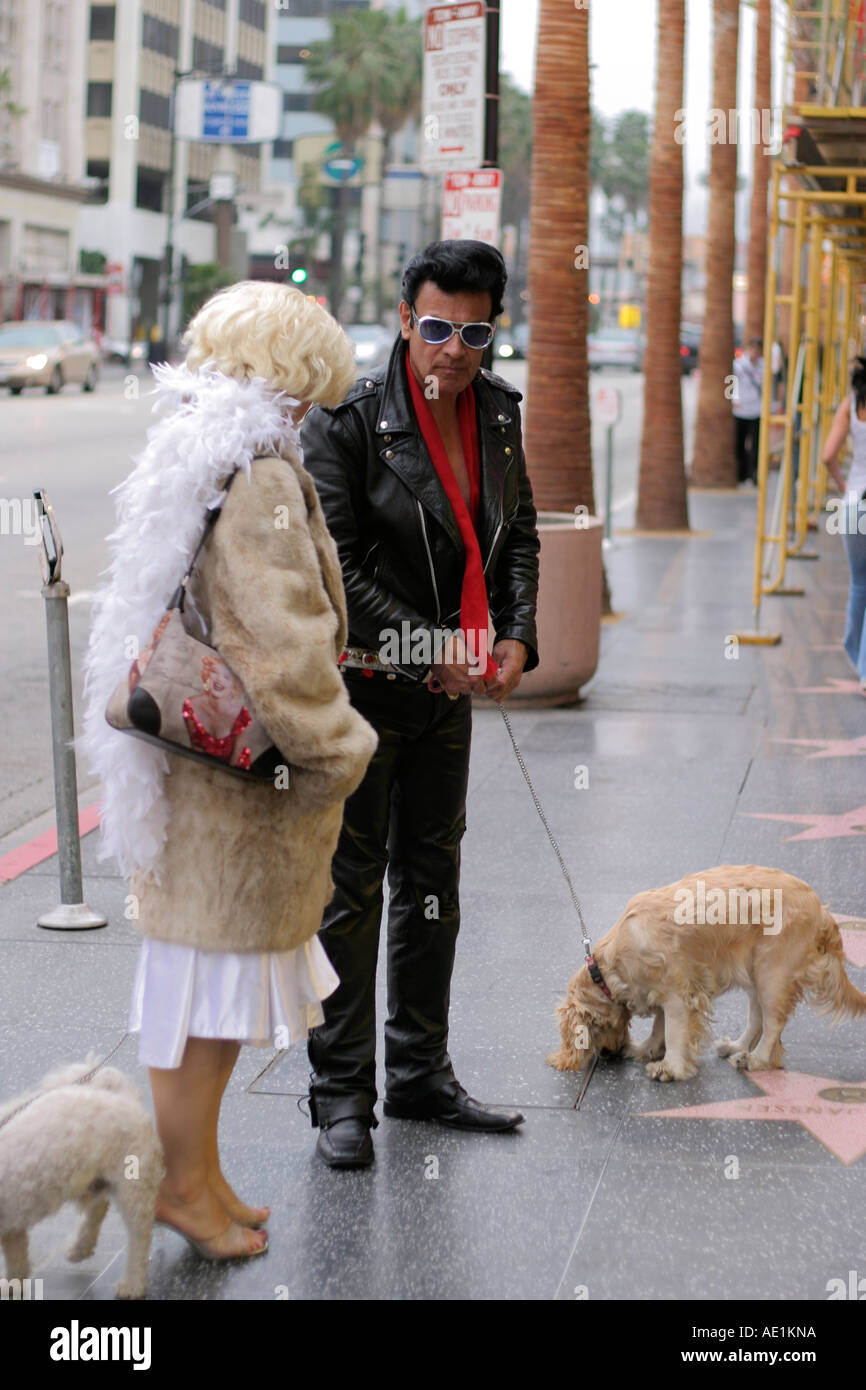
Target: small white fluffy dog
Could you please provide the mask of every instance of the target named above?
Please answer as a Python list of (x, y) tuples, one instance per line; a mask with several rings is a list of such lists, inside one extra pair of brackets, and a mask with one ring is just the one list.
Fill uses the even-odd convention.
[(66, 1257), (72, 1262), (84, 1260), (93, 1253), (110, 1200), (114, 1199), (126, 1226), (128, 1238), (126, 1272), (116, 1288), (118, 1298), (144, 1298), (156, 1193), (163, 1174), (162, 1152), (149, 1117), (132, 1082), (119, 1071), (104, 1067), (89, 1082), (74, 1084), (92, 1069), (86, 1062), (58, 1069), (45, 1076), (36, 1090), (0, 1107), (0, 1121), (31, 1095), (38, 1097), (0, 1129), (0, 1238), (9, 1280), (30, 1278), (28, 1229), (57, 1211), (67, 1201), (76, 1201), (82, 1212), (81, 1225)]
[[(585, 964), (571, 980), (566, 1000), (557, 1009), (563, 1047), (547, 1061), (559, 1070), (582, 1070), (593, 1051), (647, 1060), (647, 1074), (660, 1081), (683, 1080), (697, 1075), (700, 1054), (709, 1030), (713, 999), (737, 986), (745, 990), (749, 999), (748, 1023), (739, 1040), (718, 1039), (716, 1052), (744, 1070), (768, 1070), (782, 1067), (781, 1030), (803, 997), (834, 1021), (866, 1013), (866, 999), (845, 974), (843, 946), (836, 922), (809, 885), (782, 871), (766, 867), (725, 865), (687, 876), (677, 882), (635, 895), (610, 931), (598, 941), (594, 955), (610, 995), (593, 980)], [(654, 1017), (651, 1035), (638, 1047), (628, 1037), (631, 1015)]]

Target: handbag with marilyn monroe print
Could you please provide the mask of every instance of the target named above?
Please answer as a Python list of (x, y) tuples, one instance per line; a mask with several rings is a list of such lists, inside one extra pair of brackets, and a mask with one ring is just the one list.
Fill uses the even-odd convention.
[(203, 545), (216, 524), (236, 471), (228, 479), (221, 503), (209, 511), (204, 530), (186, 572), (148, 644), (132, 664), (127, 676), (117, 687), (106, 708), (106, 720), (114, 728), (201, 763), (246, 778), (273, 780), (278, 768), (286, 767), (285, 760), (257, 719), (240, 681), (210, 643), (195, 638), (185, 629), (184, 612), (187, 585)]

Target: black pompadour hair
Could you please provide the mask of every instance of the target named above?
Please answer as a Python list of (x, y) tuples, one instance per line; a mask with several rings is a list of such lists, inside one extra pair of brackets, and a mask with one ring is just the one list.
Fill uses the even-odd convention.
[(402, 283), (402, 298), (414, 308), (416, 295), (425, 282), (431, 282), (446, 293), (471, 292), (489, 292), (491, 296), (491, 319), (498, 317), (503, 311), (503, 299), (507, 278), (505, 262), (500, 252), (494, 246), (475, 240), (446, 240), (431, 243), (409, 261), (405, 268)]

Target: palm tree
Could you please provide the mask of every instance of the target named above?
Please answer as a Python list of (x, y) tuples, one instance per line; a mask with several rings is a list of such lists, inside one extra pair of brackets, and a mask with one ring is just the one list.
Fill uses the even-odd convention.
[[(331, 119), (346, 157), (354, 156), (357, 144), (376, 120), (384, 128), (386, 140), (420, 105), (421, 71), (420, 23), (409, 20), (404, 8), (394, 13), (382, 10), (349, 11), (334, 18), (330, 38), (311, 44), (306, 65), (306, 80), (317, 89), (313, 103), (315, 109)], [(348, 186), (344, 183), (336, 187), (332, 231), (331, 312), (338, 317), (343, 295), (343, 245), (348, 205)]]
[(644, 416), (641, 448), (637, 526), (649, 530), (689, 528), (684, 465), (680, 361), (679, 357), (682, 260), (683, 156), (678, 134), (678, 114), (683, 108), (685, 29), (685, 0), (658, 0), (656, 103), (650, 170), (649, 226), (650, 242), (647, 294), (647, 340), (645, 356)]
[(526, 452), (536, 503), (543, 510), (572, 511), (579, 505), (594, 511), (586, 338), (588, 301), (587, 266), (590, 122), (588, 44), (588, 11), (574, 8), (573, 0), (540, 0), (534, 97), (529, 268), (530, 339), (526, 411)]
[[(732, 287), (735, 256), (735, 199), (737, 180), (737, 134), (726, 128), (725, 138), (711, 145), (709, 218), (706, 245), (706, 296), (704, 326), (699, 356), (700, 380), (694, 455), (691, 472), (692, 482), (708, 487), (724, 487), (736, 485), (735, 434), (730, 400), (726, 391), (726, 379), (731, 376), (734, 348)], [(713, 107), (726, 114), (737, 109), (737, 70), (739, 18), (739, 0), (714, 0), (714, 64)]]
[[(757, 336), (763, 339), (767, 258), (768, 189), (770, 174), (770, 160), (765, 154), (762, 144), (754, 145), (750, 218), (750, 235), (748, 265), (748, 292), (745, 339)], [(771, 37), (772, 15), (771, 0), (757, 0), (756, 54), (755, 65), (755, 110), (759, 113), (771, 110)]]

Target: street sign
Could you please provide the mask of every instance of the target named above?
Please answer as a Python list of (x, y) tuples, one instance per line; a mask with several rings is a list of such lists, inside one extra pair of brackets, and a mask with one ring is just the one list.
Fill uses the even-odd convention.
[(211, 173), (209, 184), (209, 197), (214, 201), (234, 201), (237, 189), (237, 178), (233, 172), (220, 172)]
[(599, 423), (611, 427), (619, 421), (621, 414), (621, 395), (618, 389), (607, 386), (597, 387), (593, 397), (592, 410), (594, 420)]
[(426, 172), (472, 169), (481, 164), (484, 156), (486, 69), (486, 21), (484, 0), (467, 0), (463, 3), (429, 5), (425, 14), (421, 163)]
[(343, 148), (341, 142), (335, 142), (326, 147), (322, 171), (325, 177), (336, 183), (343, 183), (347, 182), (356, 176), (363, 166), (364, 161), (360, 156), (349, 157), (343, 154)]
[(497, 169), (479, 169), (475, 170), (446, 173), (443, 184), (442, 239), (473, 239), (499, 247), (502, 189), (502, 171)]
[(175, 134), (178, 138), (200, 142), (229, 143), (258, 143), (279, 138), (282, 124), (282, 89), (275, 84), (255, 81), (224, 79), (186, 79), (178, 83), (176, 90)]

